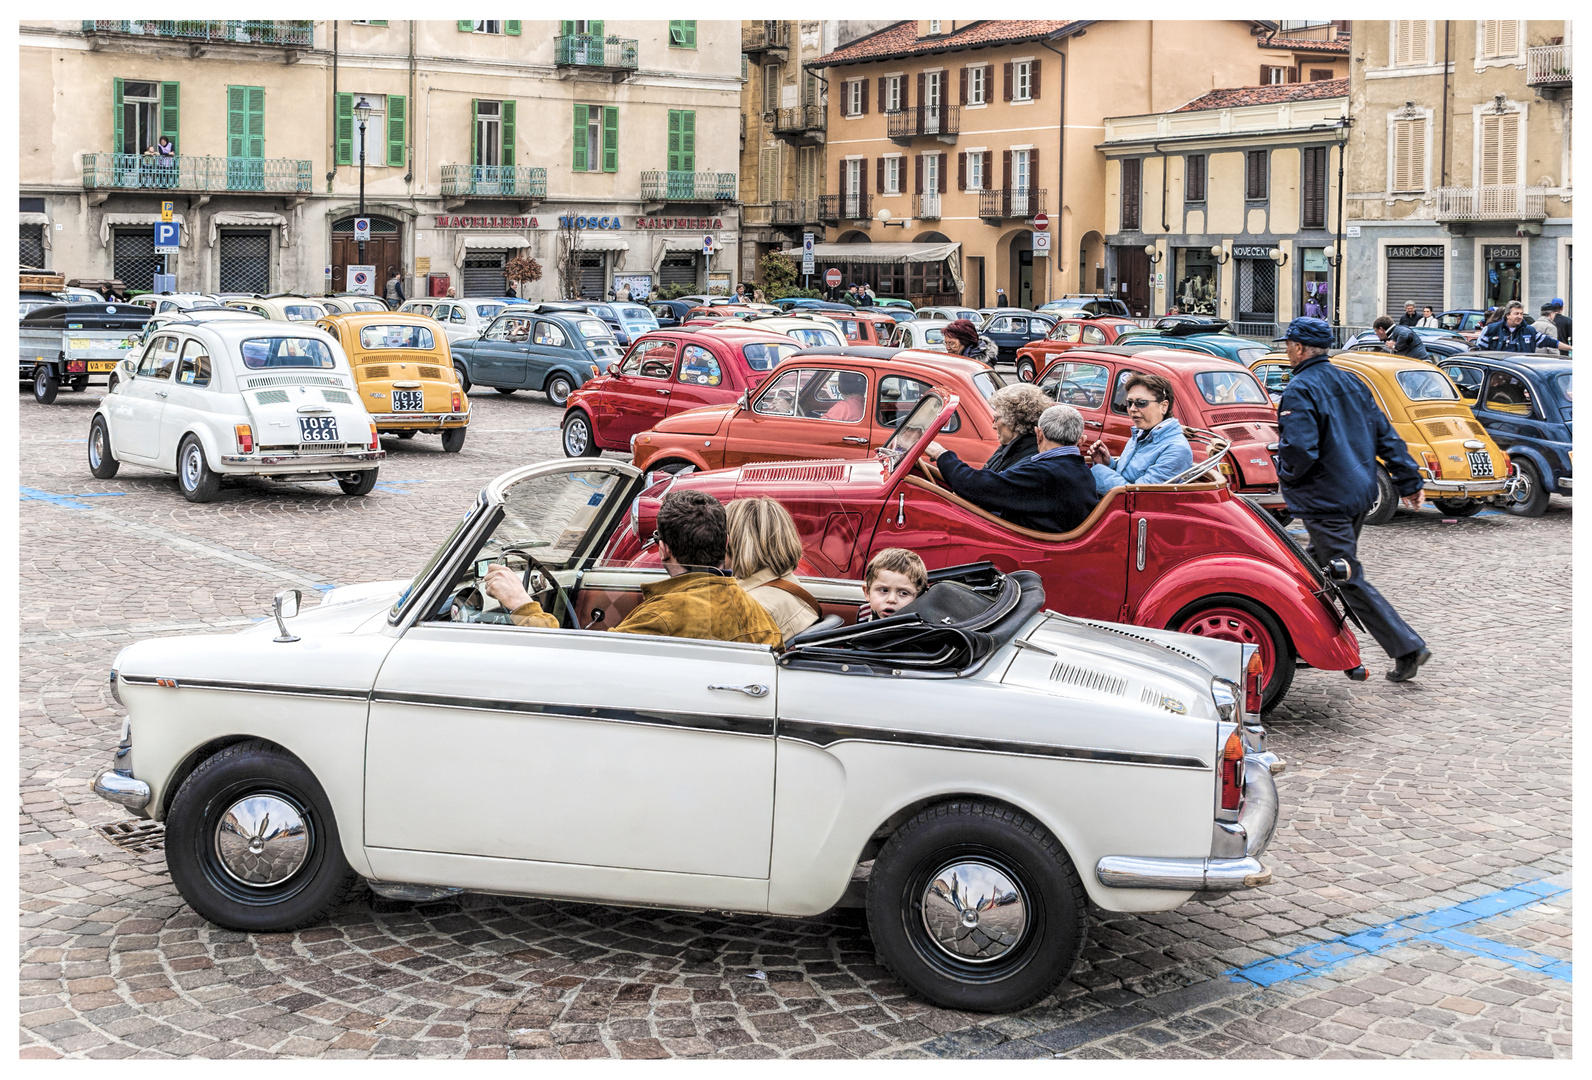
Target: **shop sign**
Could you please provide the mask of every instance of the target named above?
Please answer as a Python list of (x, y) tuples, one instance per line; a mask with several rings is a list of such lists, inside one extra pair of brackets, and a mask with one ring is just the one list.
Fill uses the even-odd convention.
[(538, 219), (533, 216), (464, 216), (440, 215), (435, 217), (435, 227), (439, 229), (448, 229), (453, 228), (522, 230), (539, 228)]
[(562, 215), (557, 219), (559, 228), (596, 229), (610, 229), (617, 230), (621, 228), (621, 218), (617, 215), (608, 216), (586, 215)]
[(1444, 249), (1439, 245), (1399, 245), (1387, 247), (1387, 257), (1411, 259), (1422, 258), (1442, 258)]
[(1269, 258), (1269, 246), (1234, 246), (1231, 251), (1232, 257), (1239, 258), (1261, 259)]
[(1324, 253), (1324, 249), (1312, 248), (1303, 249), (1303, 269), (1307, 272), (1326, 272), (1330, 267)]
[(1519, 260), (1521, 256), (1521, 245), (1490, 245), (1485, 248), (1485, 259), (1490, 261), (1495, 260)]
[(684, 218), (638, 217), (636, 221), (636, 229), (676, 229), (696, 231), (701, 230), (720, 230), (724, 227), (722, 219), (701, 217)]

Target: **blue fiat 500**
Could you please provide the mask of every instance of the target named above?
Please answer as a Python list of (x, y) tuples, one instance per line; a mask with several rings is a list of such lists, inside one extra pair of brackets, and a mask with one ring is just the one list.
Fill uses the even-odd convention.
[(1441, 361), (1441, 365), (1489, 435), (1516, 465), (1522, 484), (1515, 501), (1506, 506), (1510, 513), (1533, 518), (1546, 512), (1550, 492), (1569, 497), (1572, 491), (1572, 366), (1568, 357), (1496, 352), (1472, 352)]

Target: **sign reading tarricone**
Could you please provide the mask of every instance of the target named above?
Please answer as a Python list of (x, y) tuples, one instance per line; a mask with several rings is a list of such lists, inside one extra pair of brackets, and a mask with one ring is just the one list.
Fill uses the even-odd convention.
[(439, 229), (461, 228), (482, 229), (535, 229), (540, 227), (536, 216), (470, 216), (440, 215), (435, 217), (435, 227)]
[(1397, 246), (1390, 246), (1385, 250), (1388, 258), (1441, 258), (1445, 252), (1441, 245), (1399, 245)]

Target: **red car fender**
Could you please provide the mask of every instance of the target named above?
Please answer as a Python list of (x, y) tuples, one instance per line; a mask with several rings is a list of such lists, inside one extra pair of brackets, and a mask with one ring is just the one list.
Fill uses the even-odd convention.
[(1274, 564), (1246, 556), (1229, 554), (1196, 558), (1181, 563), (1160, 576), (1143, 593), (1125, 621), (1145, 626), (1166, 627), (1181, 610), (1203, 597), (1226, 594), (1244, 596), (1266, 607), (1283, 624), (1300, 659), (1318, 669), (1346, 671), (1361, 665), (1357, 640), (1346, 624), (1341, 625), (1329, 603), (1316, 596), (1302, 574), (1291, 574)]
[(632, 464), (646, 472), (652, 467), (651, 462), (658, 458), (688, 461), (699, 472), (705, 472), (722, 466), (709, 465), (695, 450), (685, 447), (651, 444), (644, 444), (639, 441), (632, 447), (634, 455)]

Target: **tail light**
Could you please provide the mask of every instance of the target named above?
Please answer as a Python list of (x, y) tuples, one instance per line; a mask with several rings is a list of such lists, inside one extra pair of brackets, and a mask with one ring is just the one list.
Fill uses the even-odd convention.
[(1258, 717), (1262, 709), (1264, 677), (1264, 664), (1258, 648), (1251, 654), (1246, 667), (1245, 684), (1246, 696), (1245, 711), (1249, 716)]
[(379, 436), (375, 423), (369, 424), (369, 439), (368, 450), (375, 451), (380, 449)]
[(66, 365), (66, 370), (70, 373), (79, 373), (87, 371), (87, 362), (83, 360), (69, 360)]
[(1224, 746), (1220, 768), (1221, 791), (1220, 796), (1220, 806), (1222, 810), (1235, 813), (1240, 810), (1242, 799), (1244, 756), (1244, 745), (1239, 731), (1235, 729), (1229, 736)]
[(248, 454), (253, 452), (253, 437), (251, 425), (246, 424), (235, 425), (235, 435), (237, 450), (240, 454)]
[(1232, 464), (1224, 459), (1218, 463), (1218, 470), (1230, 483), (1236, 480), (1237, 476), (1236, 470)]
[(1430, 451), (1423, 451), (1422, 454), (1425, 464), (1433, 479), (1442, 479), (1442, 474), (1439, 457), (1434, 453)]
[(461, 394), (457, 391), (451, 391), (451, 411), (457, 413), (462, 411), (462, 399)]

